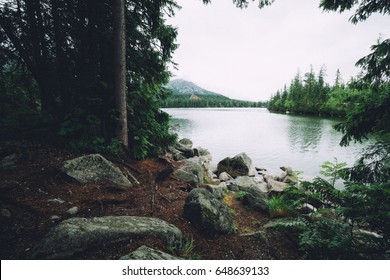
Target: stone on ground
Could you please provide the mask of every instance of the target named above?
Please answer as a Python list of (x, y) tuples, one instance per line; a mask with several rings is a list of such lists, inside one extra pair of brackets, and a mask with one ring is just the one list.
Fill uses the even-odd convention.
[(98, 154), (92, 154), (90, 155), (84, 156), (77, 158), (71, 160), (65, 161), (61, 169), (64, 173), (82, 183), (100, 181), (110, 181), (116, 184), (126, 186), (133, 186), (133, 184), (137, 184), (139, 182), (130, 182), (129, 179), (124, 176), (120, 169), (116, 167), (102, 156)]
[(122, 260), (181, 260), (183, 259), (173, 255), (169, 254), (149, 247), (145, 245), (142, 245), (134, 251), (129, 254), (124, 256), (119, 259)]
[(224, 159), (218, 163), (217, 170), (218, 174), (223, 173), (221, 172), (226, 172), (232, 176), (234, 178), (238, 176), (253, 176), (257, 173), (252, 164), (252, 161), (250, 157), (244, 153), (241, 153), (232, 158), (228, 157)]
[(233, 223), (232, 219), (231, 214), (226, 204), (223, 203), (207, 190), (198, 188), (191, 191), (186, 199), (184, 209), (184, 214), (187, 219), (195, 226), (199, 228), (208, 234), (225, 233), (233, 232)]
[(31, 257), (35, 259), (56, 259), (71, 258), (75, 253), (82, 252), (91, 247), (101, 246), (107, 248), (107, 245), (127, 240), (131, 243), (131, 238), (148, 236), (158, 238), (164, 241), (171, 246), (179, 246), (183, 237), (182, 233), (177, 227), (157, 218), (126, 216), (107, 216), (105, 217), (83, 218), (73, 218), (63, 221), (51, 230), (34, 249)]

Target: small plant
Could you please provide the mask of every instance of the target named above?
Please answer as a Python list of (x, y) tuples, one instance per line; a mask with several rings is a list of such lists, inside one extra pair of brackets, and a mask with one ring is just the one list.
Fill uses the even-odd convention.
[(237, 200), (242, 201), (243, 199), (247, 194), (247, 192), (243, 191), (239, 191), (234, 194), (234, 198)]
[(275, 218), (288, 217), (292, 216), (296, 213), (295, 212), (294, 208), (290, 205), (288, 203), (284, 197), (285, 196), (277, 196), (270, 198), (267, 202), (268, 210), (271, 217), (271, 218)]
[(232, 230), (231, 228), (230, 234), (236, 234), (238, 231), (239, 227), (237, 223), (233, 221)]
[(337, 158), (335, 157), (333, 162), (327, 161), (322, 164), (321, 167), (324, 170), (320, 171), (320, 175), (321, 174), (328, 178), (329, 178), (329, 183), (334, 187), (337, 180), (340, 179), (345, 178), (347, 170), (346, 168), (347, 164), (345, 162), (339, 163), (338, 162)]
[(185, 238), (181, 244), (180, 249), (179, 255), (182, 257), (187, 258), (193, 256), (193, 251), (195, 247), (195, 242), (193, 238)]

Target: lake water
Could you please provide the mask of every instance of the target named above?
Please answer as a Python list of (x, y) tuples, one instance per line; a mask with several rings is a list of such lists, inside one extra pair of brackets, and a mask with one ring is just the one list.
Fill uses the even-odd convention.
[(211, 153), (215, 164), (227, 156), (231, 157), (243, 152), (247, 153), (252, 159), (255, 166), (267, 168), (273, 175), (281, 172), (279, 167), (285, 165), (291, 166), (295, 170), (303, 171), (302, 178), (309, 180), (319, 175), (320, 167), (324, 161), (332, 161), (336, 157), (339, 162), (345, 162), (352, 165), (368, 142), (361, 144), (352, 144), (347, 147), (339, 147), (342, 134), (336, 131), (332, 127), (336, 120), (313, 117), (289, 115), (271, 113), (265, 108), (225, 108), (221, 109), (209, 108), (197, 109), (163, 109), (172, 116), (171, 124), (181, 138), (188, 138), (192, 140), (195, 147), (199, 146), (208, 149)]

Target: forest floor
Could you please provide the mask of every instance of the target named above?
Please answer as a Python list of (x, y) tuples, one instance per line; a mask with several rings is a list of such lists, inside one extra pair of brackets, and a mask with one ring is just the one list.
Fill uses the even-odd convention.
[[(231, 194), (223, 198), (234, 214), (234, 223), (237, 229), (235, 234), (208, 236), (193, 226), (183, 216), (184, 202), (191, 188), (184, 183), (168, 176), (156, 189), (154, 182), (155, 175), (164, 168), (166, 164), (157, 158), (153, 158), (140, 161), (128, 161), (124, 164), (115, 164), (120, 168), (129, 170), (141, 184), (130, 188), (124, 188), (108, 182), (90, 183), (82, 184), (74, 181), (62, 173), (59, 168), (64, 161), (81, 155), (43, 143), (0, 141), (0, 159), (15, 153), (19, 158), (16, 168), (8, 170), (0, 170), (0, 200), (1, 204), (0, 229), (0, 259), (28, 259), (32, 250), (51, 229), (63, 220), (72, 217), (123, 216), (121, 215), (152, 217), (160, 218), (178, 227), (191, 242), (193, 248), (181, 253), (181, 257), (191, 259), (299, 259), (297, 248), (287, 238), (267, 229), (267, 240), (247, 235), (261, 230), (271, 217), (243, 207)], [(167, 252), (165, 244), (153, 238), (141, 238), (102, 247), (98, 246), (73, 257), (75, 259), (117, 259), (144, 244)], [(65, 211), (75, 206), (79, 209), (76, 215), (70, 215)]]

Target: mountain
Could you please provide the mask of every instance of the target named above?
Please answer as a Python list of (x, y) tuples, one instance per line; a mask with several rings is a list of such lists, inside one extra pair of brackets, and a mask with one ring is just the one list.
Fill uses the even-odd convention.
[(192, 95), (193, 94), (202, 96), (203, 95), (215, 96), (227, 98), (227, 97), (223, 96), (223, 95), (206, 90), (200, 87), (194, 83), (181, 79), (174, 79), (176, 80), (171, 80), (166, 87), (172, 90), (174, 95), (175, 94), (188, 94)]
[(191, 82), (180, 79), (176, 79), (169, 82), (165, 87), (173, 92), (168, 97), (161, 101), (160, 106), (163, 108), (209, 108), (234, 107), (264, 107), (265, 104), (261, 102), (254, 102), (238, 100), (231, 99), (223, 95), (213, 92), (206, 90)]

